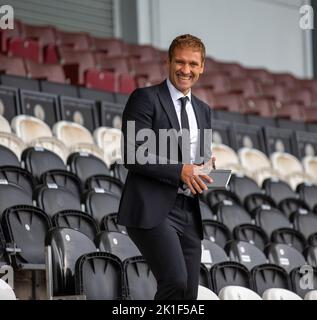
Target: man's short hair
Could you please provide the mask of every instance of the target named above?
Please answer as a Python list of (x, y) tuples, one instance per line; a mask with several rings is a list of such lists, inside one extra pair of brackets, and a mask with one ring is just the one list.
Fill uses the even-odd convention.
[(205, 51), (205, 47), (201, 39), (189, 34), (185, 34), (177, 37), (173, 40), (169, 48), (168, 53), (170, 62), (172, 59), (175, 48), (184, 48), (188, 47), (201, 52), (202, 62), (204, 62), (206, 53)]

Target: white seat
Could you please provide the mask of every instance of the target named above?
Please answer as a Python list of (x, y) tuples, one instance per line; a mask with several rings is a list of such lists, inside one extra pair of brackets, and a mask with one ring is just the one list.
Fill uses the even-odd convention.
[(277, 288), (273, 288), (265, 290), (262, 296), (263, 300), (302, 300), (302, 298), (293, 292), (285, 289)]
[(302, 161), (304, 168), (305, 173), (309, 175), (312, 179), (312, 182), (316, 184), (317, 184), (317, 156), (306, 156)]
[(304, 298), (304, 300), (317, 300), (317, 290), (314, 290), (310, 291), (307, 293), (306, 294)]
[(278, 173), (280, 178), (285, 181), (289, 183), (293, 190), (296, 190), (297, 185), (304, 182), (312, 182), (310, 177), (304, 172), (303, 167), (301, 163), (297, 158), (290, 154), (283, 152), (273, 152), (270, 157), (273, 169), (275, 169)]
[(50, 128), (46, 123), (39, 119), (35, 117), (27, 115), (18, 115), (12, 119), (11, 123), (11, 127), (18, 137), (22, 139), (27, 145), (34, 139), (42, 137), (53, 137), (52, 132)]
[(0, 115), (0, 132), (4, 132), (11, 133), (11, 128), (9, 122), (4, 117)]
[(53, 127), (53, 132), (56, 137), (66, 145), (66, 147), (70, 148), (81, 143), (90, 144), (94, 144), (93, 138), (89, 130), (81, 125), (74, 122), (66, 121), (58, 121)]
[(227, 286), (223, 288), (222, 288), (219, 293), (218, 295), (221, 300), (262, 300), (262, 298), (255, 292), (247, 288), (239, 286)]
[(228, 146), (223, 144), (212, 144), (212, 155), (216, 157), (216, 165), (217, 169), (229, 169), (233, 171), (233, 173), (243, 173), (243, 170), (240, 164), (238, 156), (234, 150)]
[(207, 288), (203, 286), (199, 285), (198, 287), (198, 291), (197, 300), (219, 300), (219, 298), (214, 292)]
[(271, 178), (273, 176), (278, 176), (277, 172), (271, 167), (271, 162), (265, 154), (259, 150), (245, 147), (240, 149), (238, 153), (239, 158), (244, 171), (247, 175), (256, 181), (259, 186), (262, 186), (263, 181), (267, 178)]
[(2, 145), (13, 151), (19, 160), (21, 160), (21, 155), (23, 151), (26, 147), (25, 143), (19, 138), (14, 134), (10, 133), (2, 132), (0, 132), (0, 145)]
[(108, 163), (104, 161), (104, 155), (103, 150), (98, 147), (97, 145), (89, 143), (80, 143), (78, 144), (73, 146), (69, 148), (69, 151), (70, 153), (79, 152), (91, 154), (99, 158), (105, 162), (108, 167), (109, 167)]
[(15, 294), (13, 290), (6, 282), (1, 279), (0, 280), (0, 300), (16, 300), (16, 298)]
[(104, 127), (100, 127), (95, 130), (93, 135), (96, 143), (98, 147), (102, 149), (104, 154), (104, 159), (108, 166), (120, 159), (121, 159), (121, 145), (122, 131), (118, 129), (114, 128)]
[(70, 153), (68, 149), (64, 144), (63, 142), (59, 140), (55, 137), (41, 137), (39, 138), (33, 139), (29, 144), (30, 146), (37, 147), (42, 147), (53, 152), (58, 155), (62, 160), (63, 158), (64, 163), (66, 163), (69, 153)]

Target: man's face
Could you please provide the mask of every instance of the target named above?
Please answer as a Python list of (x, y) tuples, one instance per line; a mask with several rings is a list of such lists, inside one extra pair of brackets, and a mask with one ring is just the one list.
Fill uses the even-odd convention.
[(189, 47), (184, 48), (175, 48), (173, 54), (171, 61), (168, 62), (169, 72), (169, 78), (173, 85), (180, 91), (185, 95), (189, 92), (190, 88), (196, 83), (200, 76), (203, 72), (204, 65), (202, 61), (201, 51), (196, 51)]

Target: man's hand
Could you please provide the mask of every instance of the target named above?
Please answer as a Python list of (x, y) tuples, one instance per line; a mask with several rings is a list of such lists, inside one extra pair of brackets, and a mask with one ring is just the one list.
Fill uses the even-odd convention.
[(195, 174), (195, 173), (200, 166), (189, 164), (184, 164), (182, 170), (181, 175), (181, 179), (189, 188), (193, 194), (200, 193), (201, 193), (205, 190), (207, 190), (207, 186), (206, 185), (203, 181), (204, 180), (208, 183), (212, 183), (213, 181), (208, 175), (204, 174), (199, 175)]

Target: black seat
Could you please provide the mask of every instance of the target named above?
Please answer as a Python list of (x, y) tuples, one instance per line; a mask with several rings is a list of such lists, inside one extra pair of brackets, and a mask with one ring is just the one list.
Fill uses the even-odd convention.
[(317, 187), (316, 185), (308, 184), (303, 184), (305, 183), (301, 184), (297, 187), (297, 193), (299, 194), (299, 198), (305, 202), (308, 205), (309, 209), (309, 210), (313, 210), (316, 205), (317, 205)]
[(124, 297), (123, 266), (118, 258), (110, 253), (102, 252), (95, 252), (82, 255), (77, 259), (75, 267), (75, 291), (77, 295), (85, 295), (87, 300), (122, 300)]
[(212, 291), (218, 294), (221, 289), (227, 286), (240, 286), (244, 287), (249, 288), (251, 287), (250, 280), (250, 274), (248, 270), (245, 266), (241, 264), (236, 262), (228, 261), (229, 262), (224, 262), (216, 264), (210, 269), (212, 287)]
[(230, 259), (230, 260), (238, 262), (244, 265), (250, 270), (255, 266), (267, 263), (267, 259), (263, 252), (257, 247), (253, 245), (248, 242), (233, 240), (235, 241), (230, 241), (226, 246), (226, 251)]
[(113, 213), (105, 216), (101, 219), (100, 225), (100, 229), (104, 231), (113, 232), (119, 232), (125, 234), (127, 234), (126, 227), (121, 225), (118, 225), (117, 222), (117, 213)]
[(123, 183), (119, 180), (116, 178), (110, 176), (104, 175), (96, 175), (87, 179), (86, 184), (86, 189), (91, 190), (98, 188), (96, 189), (103, 189), (107, 191), (115, 194), (119, 196), (121, 196), (123, 187)]
[(120, 197), (112, 193), (108, 192), (102, 189), (92, 190), (87, 192), (85, 196), (85, 200), (84, 202), (86, 207), (86, 211), (92, 216), (100, 223), (101, 220), (105, 215), (118, 212), (120, 200)]
[(298, 250), (299, 252), (303, 252), (307, 244), (306, 240), (302, 233), (296, 230), (288, 228), (282, 228), (274, 231), (273, 232), (271, 236), (271, 241), (274, 243), (279, 243), (286, 244)]
[(81, 206), (80, 199), (67, 189), (63, 187), (59, 187), (52, 184), (47, 186), (41, 186), (36, 190), (35, 194), (35, 198), (38, 206), (51, 216), (58, 212), (65, 210), (81, 210)]
[(262, 228), (252, 224), (243, 224), (234, 228), (233, 232), (233, 236), (235, 240), (244, 241), (256, 246), (261, 250), (263, 251), (267, 244), (268, 244), (269, 240), (266, 234)]
[(98, 175), (110, 175), (110, 170), (102, 160), (91, 154), (85, 153), (77, 152), (70, 154), (67, 160), (67, 164), (69, 165), (71, 171), (77, 175), (81, 181), (83, 186), (85, 185), (87, 179), (93, 176)]
[(317, 248), (317, 232), (312, 234), (308, 237), (308, 241), (307, 239), (309, 245), (312, 246), (316, 246)]
[(210, 240), (204, 239), (201, 244), (202, 246), (201, 263), (203, 263), (206, 267), (210, 269), (214, 264), (226, 261), (228, 261), (228, 258), (226, 253), (220, 246), (215, 243), (211, 242)]
[(6, 252), (6, 243), (2, 229), (1, 224), (0, 225), (0, 267), (4, 265), (7, 265), (9, 262)]
[(257, 292), (261, 297), (265, 290), (273, 288), (279, 288), (289, 290), (290, 286), (288, 274), (283, 268), (274, 264), (264, 264), (266, 265), (261, 265), (254, 267), (251, 271), (251, 278), (253, 290)]
[(35, 187), (36, 183), (31, 173), (24, 169), (18, 167), (12, 166), (2, 166), (4, 167), (0, 167), (0, 180), (5, 180), (9, 182), (20, 186), (32, 196), (33, 191)]
[(235, 203), (230, 200), (224, 200), (216, 206), (214, 210), (217, 216), (218, 220), (228, 227), (231, 232), (237, 226), (241, 224), (244, 224), (251, 223), (252, 220), (250, 214), (242, 207)]
[(207, 288), (211, 289), (211, 283), (209, 269), (202, 263), (201, 262), (200, 267), (199, 284)]
[(20, 186), (17, 185), (9, 182), (5, 180), (0, 180), (0, 214), (6, 209), (13, 206), (18, 205), (33, 205), (32, 198), (32, 196)]
[(73, 173), (68, 171), (62, 170), (51, 170), (47, 172), (46, 172), (41, 175), (41, 183), (44, 185), (56, 185), (60, 187), (63, 187), (71, 191), (76, 197), (80, 197), (81, 195), (82, 190), (81, 186), (81, 182), (77, 176)]
[(141, 253), (133, 242), (128, 236), (118, 232), (109, 232), (103, 231), (96, 236), (95, 242), (96, 246), (101, 250), (99, 251), (109, 252), (119, 257), (121, 261), (130, 258), (137, 256), (141, 256)]
[(71, 210), (64, 210), (56, 213), (52, 218), (53, 226), (58, 227), (71, 228), (81, 232), (89, 237), (93, 242), (99, 231), (99, 227), (95, 220), (91, 216), (86, 213), (81, 211)]
[(295, 268), (299, 267), (306, 264), (305, 259), (301, 253), (297, 250), (296, 249), (285, 244), (270, 244), (266, 250), (269, 261), (284, 268), (288, 273)]
[(238, 198), (237, 198), (235, 194), (227, 190), (215, 190), (211, 189), (211, 190), (206, 191), (206, 201), (210, 208), (212, 208), (224, 200), (230, 200), (236, 203), (240, 204), (240, 202)]
[(295, 212), (291, 217), (291, 221), (293, 222), (294, 228), (300, 232), (308, 239), (310, 235), (316, 233), (317, 229), (317, 216), (316, 214), (311, 212), (307, 212), (306, 210), (300, 210), (299, 212)]
[(114, 175), (114, 177), (118, 179), (124, 184), (126, 180), (128, 174), (128, 170), (123, 166), (123, 164), (114, 163), (113, 165), (112, 163), (111, 170), (113, 171)]
[(155, 278), (148, 265), (145, 260), (141, 257), (136, 257), (125, 260), (124, 265), (124, 272), (126, 287), (127, 299), (132, 300), (153, 300), (157, 289), (157, 283)]
[(45, 238), (49, 230), (52, 226), (51, 220), (45, 212), (38, 208), (32, 206), (22, 205), (17, 205), (9, 208), (4, 211), (2, 217), (2, 221), (1, 221), (5, 237), (7, 243), (10, 247), (10, 257), (12, 260), (13, 264), (16, 268), (31, 269), (45, 269)]
[(292, 287), (292, 290), (296, 293), (301, 297), (304, 298), (307, 293), (312, 290), (316, 290), (317, 286), (317, 268), (308, 265), (303, 267), (293, 269), (290, 274), (290, 278)]
[(76, 230), (68, 228), (52, 228), (49, 232), (46, 238), (45, 243), (47, 250), (47, 261), (48, 289), (47, 287), (48, 297), (51, 299), (57, 296), (75, 295), (75, 284), (74, 282), (75, 266), (77, 259), (84, 254), (98, 251), (97, 250), (93, 242), (84, 234)]
[(275, 203), (281, 211), (285, 213), (289, 217), (294, 212), (298, 211), (300, 209), (308, 209), (308, 208), (304, 201), (300, 200), (297, 195), (286, 182), (283, 181), (276, 178), (270, 178), (272, 179), (267, 179), (263, 182), (263, 186), (262, 186), (265, 191), (265, 193), (273, 199)]
[(209, 220), (213, 219), (213, 213), (209, 206), (204, 202), (200, 200), (199, 203), (201, 215), (202, 220)]
[(31, 147), (24, 150), (21, 156), (21, 160), (23, 161), (25, 167), (28, 171), (32, 173), (33, 177), (39, 181), (42, 174), (47, 171), (55, 169), (66, 170), (66, 166), (61, 158), (56, 154), (52, 152), (41, 147)]
[(203, 222), (203, 231), (204, 239), (210, 240), (211, 241), (217, 244), (221, 247), (224, 248), (224, 247), (229, 240), (232, 239), (232, 236), (229, 229), (223, 224), (217, 221), (211, 221), (213, 220), (208, 221), (206, 220), (204, 221)]
[(270, 237), (273, 231), (282, 228), (290, 228), (291, 226), (289, 221), (285, 215), (282, 212), (275, 208), (265, 205), (264, 205), (256, 209), (254, 213), (255, 217), (255, 221), (256, 225), (262, 228), (266, 233), (268, 237)]
[(0, 145), (0, 166), (13, 166), (20, 167), (20, 163), (15, 153), (6, 147), (2, 145)]
[(310, 246), (305, 249), (305, 256), (308, 264), (317, 268), (317, 247), (315, 246)]

